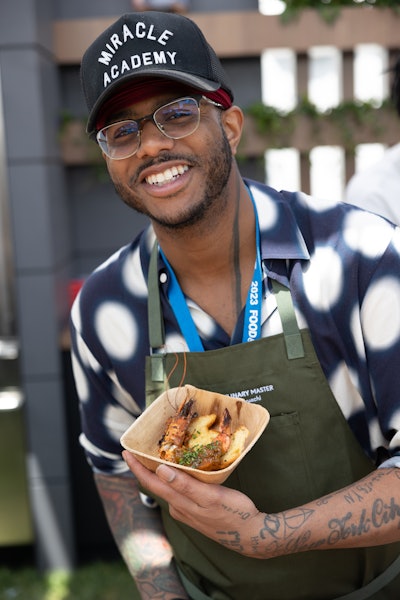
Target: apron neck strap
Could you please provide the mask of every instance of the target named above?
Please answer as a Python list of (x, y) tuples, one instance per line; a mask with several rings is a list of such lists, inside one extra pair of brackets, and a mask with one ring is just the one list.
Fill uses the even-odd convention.
[(274, 279), (271, 279), (272, 287), (276, 300), (279, 314), (282, 324), (288, 359), (290, 360), (304, 357), (304, 349), (301, 335), (296, 318), (290, 290)]
[(148, 281), (148, 322), (150, 347), (153, 349), (164, 347), (165, 343), (165, 339), (164, 324), (162, 314), (159, 287), (158, 264), (158, 244), (156, 240), (151, 253), (149, 268)]
[[(165, 380), (165, 374), (164, 353), (153, 353), (157, 349), (162, 349), (165, 344), (165, 336), (159, 288), (158, 263), (158, 244), (156, 240), (152, 250), (150, 259), (148, 279), (148, 328), (150, 348), (150, 377), (154, 385), (164, 384)], [(148, 400), (146, 397), (146, 405), (148, 405)]]

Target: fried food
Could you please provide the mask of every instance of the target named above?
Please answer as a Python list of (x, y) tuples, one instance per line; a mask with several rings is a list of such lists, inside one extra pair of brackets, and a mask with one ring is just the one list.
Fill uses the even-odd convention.
[(240, 426), (232, 432), (232, 418), (226, 407), (220, 417), (215, 413), (199, 415), (194, 411), (194, 399), (185, 399), (178, 409), (176, 415), (168, 419), (164, 434), (159, 443), (159, 454), (162, 459), (179, 464), (206, 471), (220, 470), (232, 464), (240, 455), (243, 450), (249, 431), (245, 426)]

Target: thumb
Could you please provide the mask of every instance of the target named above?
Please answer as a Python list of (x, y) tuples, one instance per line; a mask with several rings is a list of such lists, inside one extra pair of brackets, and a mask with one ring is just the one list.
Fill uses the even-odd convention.
[(156, 472), (157, 476), (163, 481), (167, 483), (172, 483), (176, 478), (176, 469), (170, 467), (164, 464), (161, 464), (158, 468), (157, 466)]

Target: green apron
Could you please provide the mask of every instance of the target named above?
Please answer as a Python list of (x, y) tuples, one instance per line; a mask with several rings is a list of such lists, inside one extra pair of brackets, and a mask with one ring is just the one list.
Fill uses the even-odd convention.
[[(272, 281), (284, 333), (251, 342), (205, 352), (173, 353), (153, 353), (146, 361), (146, 390), (148, 403), (152, 401), (166, 388), (188, 383), (200, 388), (225, 394), (235, 394), (244, 399), (258, 402), (270, 412), (271, 418), (265, 432), (224, 485), (241, 491), (250, 497), (261, 512), (274, 513), (298, 506), (337, 490), (363, 477), (374, 469), (372, 461), (365, 455), (347, 423), (330, 389), (315, 353), (308, 331), (298, 330), (289, 290)], [(400, 570), (400, 543), (368, 548), (302, 552), (263, 561), (243, 556), (218, 544), (189, 527), (170, 518), (167, 504), (160, 500), (163, 521), (167, 536), (173, 546), (176, 562), (189, 596), (194, 600), (331, 600), (343, 597), (347, 600), (398, 600), (400, 596), (400, 577), (395, 578)], [(153, 251), (149, 275), (149, 325), (150, 343), (153, 350), (162, 350), (164, 337), (159, 294), (156, 255)], [(372, 589), (365, 587), (372, 580)], [(383, 581), (376, 579), (382, 572)], [(166, 377), (173, 371), (167, 383)]]

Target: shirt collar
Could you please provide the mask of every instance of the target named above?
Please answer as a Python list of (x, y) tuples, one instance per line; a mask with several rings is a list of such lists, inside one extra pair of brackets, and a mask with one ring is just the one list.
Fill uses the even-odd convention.
[(253, 198), (257, 211), (260, 229), (261, 249), (261, 254), (262, 260), (275, 259), (287, 260), (288, 259), (309, 260), (310, 256), (303, 236), (298, 226), (292, 210), (285, 196), (275, 190), (264, 185), (253, 181), (245, 180), (245, 182), (249, 188)]
[[(263, 264), (264, 274), (276, 279), (285, 285), (289, 285), (287, 264), (289, 260), (310, 260), (310, 255), (305, 240), (299, 228), (294, 214), (289, 202), (290, 197), (296, 197), (296, 194), (279, 192), (261, 183), (250, 180), (243, 179), (252, 195), (257, 212), (260, 230), (261, 252), (261, 259)], [(147, 241), (148, 246), (152, 248), (155, 238), (154, 231), (150, 224), (148, 233), (150, 237)]]

